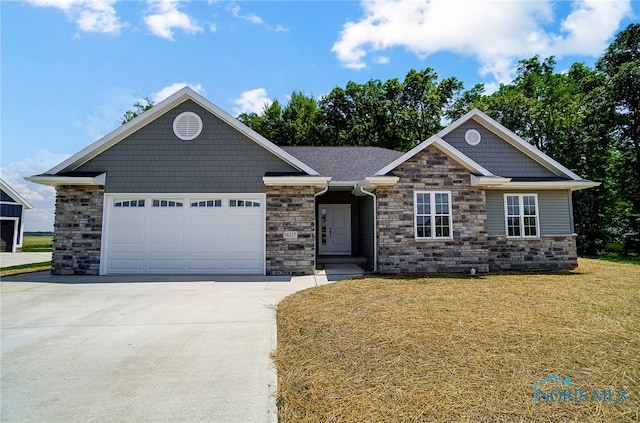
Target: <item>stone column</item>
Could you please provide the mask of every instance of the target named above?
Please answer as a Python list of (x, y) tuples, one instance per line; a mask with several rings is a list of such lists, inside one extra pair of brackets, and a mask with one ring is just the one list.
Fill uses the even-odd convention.
[(52, 262), (52, 275), (99, 275), (100, 259), (104, 193), (104, 186), (78, 186), (64, 185), (57, 187)]
[(313, 274), (315, 267), (315, 209), (314, 186), (267, 186), (266, 233), (266, 269), (268, 275), (306, 275)]

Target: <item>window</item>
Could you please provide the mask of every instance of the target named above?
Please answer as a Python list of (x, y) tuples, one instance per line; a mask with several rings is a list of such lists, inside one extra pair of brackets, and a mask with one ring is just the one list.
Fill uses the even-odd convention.
[(452, 239), (451, 218), (450, 192), (414, 192), (415, 235), (416, 239)]
[(114, 207), (144, 207), (145, 205), (145, 199), (127, 200), (116, 199), (115, 201), (114, 199)]
[(505, 194), (505, 216), (506, 232), (508, 237), (538, 237), (539, 232), (538, 219), (537, 194)]
[(204, 200), (194, 199), (190, 201), (190, 206), (193, 207), (202, 207), (200, 208), (207, 207), (207, 208), (214, 207), (221, 207), (222, 205), (222, 200), (218, 199), (212, 200)]
[(243, 208), (252, 207), (260, 207), (260, 202), (255, 200), (246, 200), (230, 199), (229, 202), (229, 207), (245, 207)]
[(182, 201), (174, 200), (164, 200), (154, 199), (153, 202), (153, 207), (183, 207), (183, 203)]

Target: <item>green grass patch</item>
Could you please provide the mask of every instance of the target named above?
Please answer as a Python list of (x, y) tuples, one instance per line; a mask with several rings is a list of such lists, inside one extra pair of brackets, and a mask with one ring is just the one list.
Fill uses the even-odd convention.
[(51, 252), (52, 250), (53, 236), (49, 235), (26, 235), (23, 240), (22, 251), (25, 252)]
[(48, 262), (43, 262), (27, 264), (14, 266), (4, 267), (0, 269), (0, 277), (35, 272), (46, 271), (51, 269), (51, 261), (46, 261)]
[(624, 255), (620, 253), (612, 252), (604, 252), (597, 256), (593, 256), (585, 257), (586, 258), (596, 259), (601, 260), (624, 264), (624, 263), (631, 264), (640, 265), (640, 258), (639, 254), (631, 253), (627, 255)]

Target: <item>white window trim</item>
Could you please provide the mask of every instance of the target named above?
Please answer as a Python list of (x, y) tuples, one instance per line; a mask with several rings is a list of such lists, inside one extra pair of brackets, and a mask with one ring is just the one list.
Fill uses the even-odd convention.
[[(421, 190), (419, 191), (414, 191), (414, 208), (413, 212), (414, 220), (414, 236), (416, 240), (449, 240), (453, 239), (452, 201), (451, 191), (437, 191)], [(449, 236), (443, 237), (439, 237), (435, 236), (436, 231), (435, 230), (435, 194), (446, 194), (448, 197), (448, 201), (449, 209), (447, 214), (449, 222)], [(418, 214), (418, 205), (417, 198), (418, 194), (429, 194), (430, 198), (431, 210), (430, 217), (431, 215), (431, 229), (432, 237), (418, 237), (418, 230), (417, 220)]]
[[(504, 193), (503, 199), (504, 211), (505, 234), (507, 238), (516, 239), (524, 238), (531, 239), (535, 239), (540, 238), (540, 225), (539, 202), (537, 193)], [(535, 210), (536, 232), (536, 236), (528, 236), (524, 235), (524, 214), (523, 197), (525, 196), (532, 196), (535, 200)], [(509, 236), (508, 219), (508, 208), (507, 197), (514, 196), (518, 197), (519, 212), (520, 230), (520, 236)]]

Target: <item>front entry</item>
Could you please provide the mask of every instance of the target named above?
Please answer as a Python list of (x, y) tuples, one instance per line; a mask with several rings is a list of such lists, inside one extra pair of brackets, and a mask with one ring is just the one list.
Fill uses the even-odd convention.
[(351, 255), (351, 204), (319, 204), (319, 210), (318, 236), (319, 240), (319, 254), (324, 255)]

